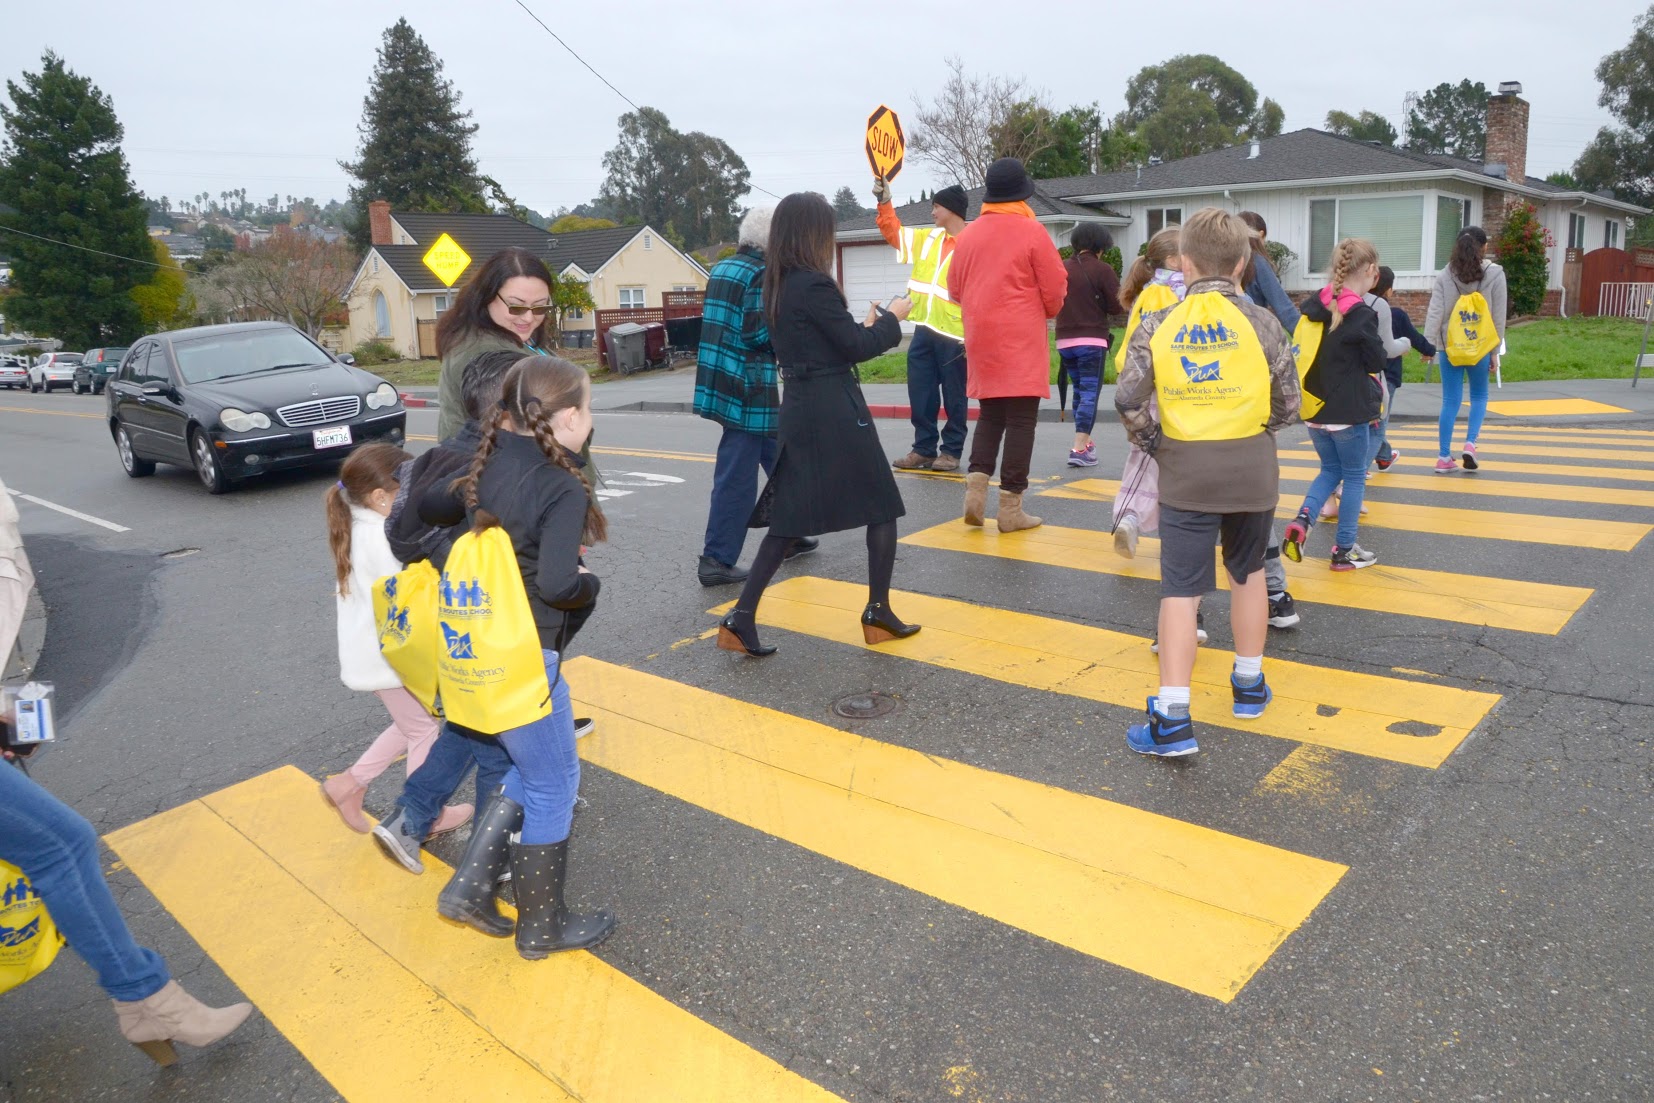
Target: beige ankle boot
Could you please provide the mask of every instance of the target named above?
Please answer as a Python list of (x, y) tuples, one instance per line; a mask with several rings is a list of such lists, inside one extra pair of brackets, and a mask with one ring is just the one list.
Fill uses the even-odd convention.
[(174, 981), (169, 981), (160, 991), (140, 1001), (113, 1001), (122, 1035), (160, 1065), (169, 1066), (177, 1061), (174, 1041), (198, 1047), (216, 1042), (238, 1028), (254, 1010), (250, 1003), (242, 1002), (223, 1008), (211, 1008), (192, 997)]
[(366, 833), (372, 828), (364, 813), (362, 807), (367, 787), (358, 782), (347, 772), (327, 778), (320, 786), (323, 796), (351, 829), (360, 833)]
[(1022, 506), (1022, 494), (1000, 490), (997, 521), (999, 532), (1005, 533), (1038, 527), (1042, 524), (1041, 518), (1024, 513)]
[(968, 473), (966, 479), (966, 489), (964, 509), (964, 520), (966, 524), (979, 527), (984, 524), (987, 494), (990, 478), (987, 473)]

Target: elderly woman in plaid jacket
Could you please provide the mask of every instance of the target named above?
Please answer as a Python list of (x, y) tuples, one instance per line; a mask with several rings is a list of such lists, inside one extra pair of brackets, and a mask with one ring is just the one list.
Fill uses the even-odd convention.
[[(716, 458), (704, 546), (697, 573), (703, 587), (742, 582), (748, 573), (737, 566), (758, 491), (757, 472), (772, 473), (777, 454), (777, 434), (780, 400), (776, 365), (763, 310), (762, 287), (772, 208), (750, 209), (740, 225), (737, 252), (714, 265), (709, 274), (698, 358), (694, 412), (724, 427)], [(813, 538), (799, 542), (792, 555), (814, 550), (819, 542)]]

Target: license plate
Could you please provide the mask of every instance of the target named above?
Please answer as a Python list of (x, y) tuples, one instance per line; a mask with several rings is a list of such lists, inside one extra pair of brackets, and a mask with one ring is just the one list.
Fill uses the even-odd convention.
[(351, 429), (348, 425), (313, 430), (314, 448), (323, 449), (348, 445), (352, 443)]

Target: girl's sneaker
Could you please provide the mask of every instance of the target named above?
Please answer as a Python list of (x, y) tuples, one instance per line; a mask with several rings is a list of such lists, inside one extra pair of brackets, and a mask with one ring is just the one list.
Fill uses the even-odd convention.
[(1302, 561), (1302, 547), (1306, 540), (1312, 522), (1308, 511), (1301, 509), (1298, 515), (1284, 529), (1282, 543), (1282, 553), (1291, 561), (1297, 563)]
[(1118, 520), (1113, 536), (1115, 551), (1124, 558), (1133, 560), (1140, 532), (1140, 527), (1136, 514), (1128, 512)]
[(1386, 471), (1390, 468), (1401, 455), (1400, 449), (1392, 449), (1387, 458), (1381, 457), (1375, 459), (1377, 470), (1381, 472)]
[(1477, 445), (1475, 441), (1467, 441), (1462, 457), (1463, 466), (1466, 471), (1471, 472), (1478, 470), (1479, 464), (1476, 457)]
[(1447, 474), (1452, 473), (1458, 470), (1458, 465), (1454, 460), (1448, 457), (1440, 457), (1436, 462), (1434, 469), (1435, 474)]
[(1093, 467), (1097, 465), (1098, 461), (1096, 454), (1095, 442), (1089, 444), (1083, 449), (1069, 451), (1067, 465), (1073, 467)]
[(1376, 563), (1376, 556), (1362, 548), (1357, 543), (1346, 549), (1334, 547), (1331, 556), (1331, 569), (1335, 571), (1351, 571), (1371, 566)]

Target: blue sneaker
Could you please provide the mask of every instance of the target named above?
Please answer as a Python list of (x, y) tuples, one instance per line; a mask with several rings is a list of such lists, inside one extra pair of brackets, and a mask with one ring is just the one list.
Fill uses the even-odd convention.
[(1241, 684), (1232, 672), (1231, 679), (1233, 698), (1233, 715), (1238, 718), (1248, 719), (1260, 717), (1272, 699), (1272, 691), (1261, 674), (1255, 684), (1249, 686)]
[(1151, 696), (1147, 699), (1148, 723), (1129, 725), (1127, 735), (1128, 746), (1138, 753), (1162, 757), (1179, 757), (1195, 754), (1199, 750), (1190, 717), (1171, 718), (1157, 712), (1158, 697)]
[(1098, 463), (1094, 441), (1081, 450), (1071, 450), (1068, 455), (1068, 467), (1095, 467)]

